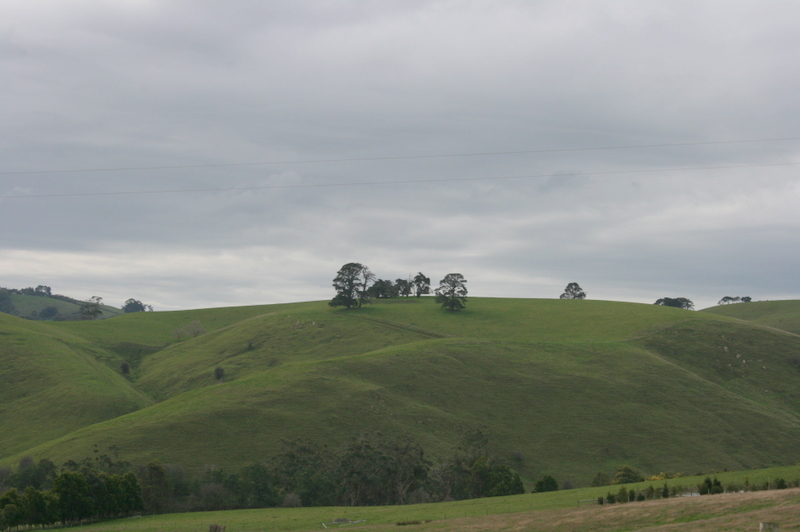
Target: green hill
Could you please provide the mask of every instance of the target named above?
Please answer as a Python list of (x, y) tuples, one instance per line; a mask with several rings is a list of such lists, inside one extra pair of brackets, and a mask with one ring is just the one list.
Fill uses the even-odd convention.
[[(79, 320), (81, 307), (84, 302), (60, 295), (35, 295), (9, 292), (8, 290), (0, 288), (0, 311), (5, 313), (24, 318), (36, 320)], [(115, 316), (124, 313), (121, 309), (107, 305), (100, 305), (102, 313), (99, 317), (103, 319)]]
[(702, 311), (723, 316), (732, 317), (788, 331), (800, 335), (800, 301), (765, 301), (767, 302), (744, 303), (716, 306)]
[[(195, 470), (209, 463), (233, 468), (268, 456), (279, 448), (280, 440), (303, 436), (333, 446), (364, 430), (415, 437), (433, 456), (448, 454), (463, 432), (478, 427), (490, 436), (490, 448), (530, 480), (548, 472), (585, 486), (594, 474), (628, 463), (646, 473), (738, 469), (798, 463), (796, 442), (800, 434), (800, 374), (789, 358), (800, 352), (800, 336), (712, 312), (693, 312), (660, 306), (597, 301), (472, 298), (465, 312), (443, 312), (429, 297), (380, 301), (359, 310), (330, 309), (325, 302), (189, 311), (127, 314), (103, 321), (34, 323), (7, 317), (0, 321), (0, 349), (6, 362), (0, 372), (2, 382), (14, 378), (15, 385), (0, 393), (0, 427), (12, 426), (14, 435), (0, 433), (0, 462), (13, 462), (26, 455), (63, 461), (90, 455), (92, 447), (118, 446), (124, 459), (136, 462), (157, 458)], [(48, 377), (46, 390), (39, 389), (38, 372)], [(119, 373), (123, 361), (132, 369), (126, 378)], [(225, 370), (222, 380), (215, 379), (215, 367)]]

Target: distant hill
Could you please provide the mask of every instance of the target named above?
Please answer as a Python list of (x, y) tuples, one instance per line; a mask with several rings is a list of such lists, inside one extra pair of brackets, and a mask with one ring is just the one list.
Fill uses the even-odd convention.
[(722, 305), (706, 309), (702, 311), (736, 318), (788, 331), (800, 335), (800, 301), (767, 301), (753, 303), (741, 303), (726, 305)]
[[(595, 474), (627, 463), (647, 473), (745, 469), (796, 463), (800, 423), (800, 373), (791, 358), (800, 352), (800, 336), (743, 318), (650, 305), (599, 301), (472, 298), (464, 312), (442, 311), (430, 297), (383, 300), (358, 310), (332, 309), (322, 302), (171, 312), (132, 313), (93, 322), (31, 322), (0, 314), (0, 382), (12, 384), (0, 390), (0, 463), (12, 463), (27, 455), (61, 461), (90, 455), (95, 444), (102, 449), (115, 445), (124, 459), (140, 463), (153, 458), (199, 470), (209, 463), (232, 468), (269, 457), (284, 439), (304, 437), (333, 446), (362, 431), (379, 431), (388, 436), (407, 434), (420, 441), (432, 456), (446, 456), (465, 430), (479, 428), (490, 436), (490, 448), (530, 481), (547, 472), (585, 486)], [(762, 302), (730, 306), (756, 309)], [(215, 368), (224, 368), (224, 378), (216, 380)], [(800, 302), (784, 302), (800, 310)]]
[[(80, 309), (85, 302), (70, 297), (52, 293), (49, 287), (40, 285), (36, 288), (12, 289), (0, 288), (0, 312), (34, 320), (60, 321), (80, 319)], [(98, 318), (103, 319), (124, 313), (121, 309), (106, 305), (101, 305), (102, 314)]]

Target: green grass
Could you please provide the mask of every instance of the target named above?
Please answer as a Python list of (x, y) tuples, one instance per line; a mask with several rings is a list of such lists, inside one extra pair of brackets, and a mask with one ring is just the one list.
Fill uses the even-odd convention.
[(763, 325), (785, 330), (800, 335), (800, 301), (767, 301), (765, 302), (757, 302), (723, 305), (706, 309), (703, 312), (740, 319)]
[[(0, 377), (15, 380), (13, 386), (0, 390), (0, 421), (15, 430), (0, 436), (0, 463), (11, 464), (28, 455), (62, 461), (89, 456), (94, 447), (118, 446), (122, 458), (139, 464), (155, 457), (196, 471), (212, 463), (232, 470), (277, 452), (283, 439), (305, 437), (334, 446), (362, 431), (379, 431), (388, 436), (407, 434), (420, 441), (432, 457), (446, 457), (465, 430), (479, 428), (489, 434), (492, 452), (520, 472), (528, 484), (545, 473), (586, 486), (595, 473), (630, 464), (647, 474), (749, 468), (796, 463), (800, 423), (800, 373), (786, 359), (800, 350), (800, 337), (731, 317), (651, 305), (590, 301), (472, 298), (465, 312), (443, 312), (429, 297), (377, 302), (360, 310), (331, 309), (323, 302), (172, 312), (134, 313), (99, 321), (36, 323), (7, 317), (0, 320), (0, 347), (7, 361)], [(180, 340), (173, 333), (198, 321), (207, 333)], [(127, 378), (119, 374), (123, 360), (134, 368)], [(213, 378), (216, 366), (226, 369), (222, 382)]]
[(22, 451), (84, 427), (149, 406), (153, 401), (134, 388), (102, 361), (103, 353), (85, 345), (80, 339), (69, 334), (55, 332), (44, 323), (32, 322), (0, 313), (0, 334), (3, 362), (0, 368), (0, 426), (0, 448), (7, 455)]

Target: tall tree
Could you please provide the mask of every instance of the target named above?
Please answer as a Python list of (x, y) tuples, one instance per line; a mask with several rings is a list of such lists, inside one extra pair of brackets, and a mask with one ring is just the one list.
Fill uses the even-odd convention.
[(430, 294), (430, 285), (431, 281), (429, 277), (427, 277), (420, 271), (414, 278), (412, 282), (416, 296), (419, 297), (424, 294)]
[(398, 296), (406, 297), (410, 296), (413, 288), (413, 285), (411, 279), (404, 279), (398, 278), (395, 282), (395, 288)]
[(361, 308), (362, 304), (369, 302), (367, 291), (370, 285), (375, 280), (375, 275), (365, 266), (359, 263), (347, 263), (341, 267), (333, 281), (333, 286), (337, 293), (329, 303), (332, 307), (343, 306), (348, 309), (355, 307)]
[(452, 311), (456, 311), (465, 308), (467, 297), (466, 280), (461, 273), (449, 273), (440, 282), (440, 286), (436, 290), (436, 302), (441, 304), (443, 308), (446, 308)]
[(586, 294), (577, 282), (570, 282), (566, 287), (564, 293), (560, 294), (560, 299), (581, 299), (581, 300), (586, 298)]
[(85, 301), (81, 306), (79, 311), (81, 319), (88, 320), (94, 320), (101, 316), (104, 313), (100, 307), (102, 303), (102, 297), (96, 296), (92, 296), (89, 300)]

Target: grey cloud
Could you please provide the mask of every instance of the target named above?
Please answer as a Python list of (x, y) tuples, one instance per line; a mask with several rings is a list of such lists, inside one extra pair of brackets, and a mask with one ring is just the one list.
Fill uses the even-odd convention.
[[(797, 7), (779, 1), (756, 5), (713, 1), (656, 3), (439, 2), (191, 2), (109, 3), (88, 1), (67, 5), (15, 1), (0, 6), (0, 77), (3, 81), (0, 172), (202, 165), (619, 146), (796, 137), (798, 71), (795, 60)], [(397, 278), (423, 270), (434, 278), (461, 269), (475, 294), (556, 297), (566, 282), (587, 280), (589, 296), (644, 301), (672, 294), (712, 303), (741, 284), (753, 296), (796, 296), (800, 291), (790, 273), (798, 266), (796, 166), (688, 171), (680, 168), (797, 162), (795, 141), (431, 158), (149, 170), (0, 175), (0, 195), (215, 189), (292, 185), (296, 188), (0, 200), (4, 250), (0, 254), (0, 285), (37, 285), (46, 271), (29, 263), (76, 264), (53, 274), (64, 292), (90, 290), (94, 279), (108, 291), (152, 300), (167, 308), (328, 298), (334, 270), (351, 259), (366, 263), (381, 277)], [(319, 187), (334, 184), (411, 180), (443, 182), (363, 186)]]

